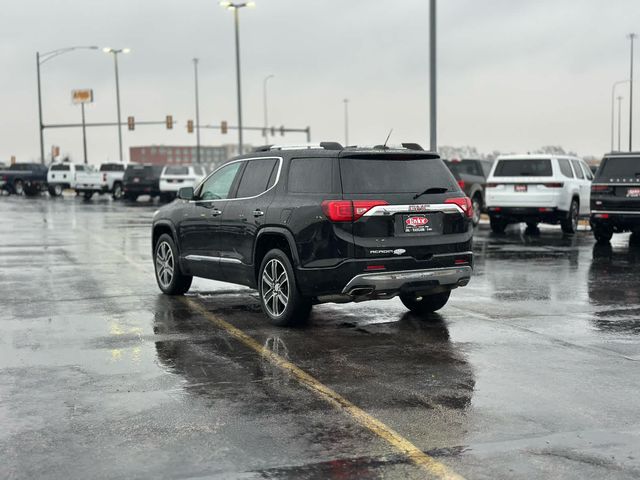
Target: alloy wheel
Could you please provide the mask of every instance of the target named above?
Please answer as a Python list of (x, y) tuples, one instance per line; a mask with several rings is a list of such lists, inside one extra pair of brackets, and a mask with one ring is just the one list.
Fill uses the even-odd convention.
[(55, 196), (59, 196), (62, 195), (63, 190), (61, 185), (58, 184), (54, 186), (54, 190)]
[(479, 223), (481, 216), (481, 204), (479, 199), (475, 197), (472, 201), (473, 215), (473, 222), (475, 226)]
[(289, 301), (290, 292), (288, 275), (285, 267), (282, 262), (274, 258), (269, 261), (265, 266), (262, 273), (261, 286), (262, 297), (265, 307), (269, 314), (275, 317), (281, 316), (286, 309)]
[(22, 195), (24, 192), (24, 186), (22, 181), (20, 180), (19, 180), (14, 183), (14, 188), (16, 195)]
[(173, 279), (174, 273), (174, 259), (172, 250), (170, 246), (167, 242), (161, 242), (156, 249), (156, 273), (159, 283), (163, 288), (168, 289)]
[(579, 209), (578, 204), (574, 201), (572, 204), (572, 217), (571, 222), (572, 220), (572, 226), (574, 231), (577, 231), (579, 220)]

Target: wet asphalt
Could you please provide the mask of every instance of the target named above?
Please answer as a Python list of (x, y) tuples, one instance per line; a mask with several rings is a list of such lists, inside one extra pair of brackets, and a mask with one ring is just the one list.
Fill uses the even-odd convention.
[(154, 280), (150, 248), (150, 224), (155, 205), (141, 202), (131, 206), (98, 197), (88, 202), (72, 196), (33, 199), (4, 196), (0, 198), (0, 478), (266, 478), (270, 479), (427, 478), (431, 476), (382, 438), (364, 428), (348, 412), (329, 403), (265, 357), (248, 348), (210, 320), (213, 316), (228, 322), (403, 436), (432, 458), (468, 479), (510, 478), (623, 479), (640, 478), (640, 247), (625, 235), (614, 235), (612, 248), (596, 247), (588, 229), (568, 238), (552, 226), (530, 236), (518, 227), (496, 237), (482, 224), (475, 237), (476, 268), (470, 286), (454, 291), (447, 307), (428, 320), (409, 314), (398, 300), (315, 307), (310, 323), (301, 329), (272, 328), (262, 317), (254, 291), (213, 281), (195, 280), (188, 300), (160, 295)]

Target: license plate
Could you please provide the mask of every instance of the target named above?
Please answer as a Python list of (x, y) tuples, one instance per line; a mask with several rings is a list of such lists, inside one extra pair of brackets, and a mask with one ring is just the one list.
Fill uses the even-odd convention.
[(514, 189), (516, 193), (517, 192), (527, 192), (528, 190), (528, 186), (526, 185), (515, 185)]
[(433, 232), (435, 227), (433, 219), (433, 216), (427, 215), (404, 215), (402, 219), (405, 233), (420, 233)]
[(631, 198), (640, 198), (640, 188), (629, 188), (627, 191), (626, 197)]
[(133, 178), (133, 182), (135, 183), (139, 183), (139, 181), (140, 181), (138, 177), (134, 177), (136, 178)]

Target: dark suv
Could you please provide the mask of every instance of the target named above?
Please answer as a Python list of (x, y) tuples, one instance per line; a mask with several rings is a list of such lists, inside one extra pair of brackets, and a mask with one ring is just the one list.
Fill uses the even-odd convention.
[(126, 200), (136, 201), (139, 196), (144, 195), (148, 195), (153, 198), (161, 195), (159, 183), (161, 173), (165, 165), (155, 165), (129, 164), (125, 171), (123, 179), (123, 195)]
[(473, 208), (473, 221), (474, 225), (478, 225), (482, 213), (485, 209), (485, 197), (486, 179), (491, 170), (492, 162), (487, 160), (471, 159), (452, 159), (446, 162), (446, 164), (452, 172), (463, 192), (471, 199)]
[(181, 188), (177, 201), (158, 210), (153, 221), (152, 244), (157, 283), (165, 294), (183, 294), (189, 289), (193, 275), (244, 285), (258, 289), (263, 311), (276, 325), (287, 325), (306, 319), (313, 303), (388, 299), (398, 295), (407, 308), (420, 313), (432, 312), (446, 305), (451, 289), (468, 284), (473, 264), (471, 242), (473, 233), (471, 204), (439, 157), (412, 143), (401, 149), (343, 147), (334, 142), (325, 142), (313, 147), (265, 147), (237, 158), (214, 171), (195, 188)]
[(636, 153), (612, 153), (606, 155), (597, 171), (591, 187), (591, 211), (590, 222), (595, 237), (598, 242), (608, 242), (614, 233), (632, 231), (636, 236), (640, 236), (640, 152)]

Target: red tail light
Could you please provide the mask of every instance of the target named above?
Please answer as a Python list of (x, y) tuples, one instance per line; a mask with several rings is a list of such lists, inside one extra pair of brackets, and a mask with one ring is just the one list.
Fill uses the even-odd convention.
[(322, 208), (323, 212), (328, 219), (334, 222), (348, 222), (355, 221), (364, 215), (368, 211), (377, 206), (389, 204), (387, 201), (381, 200), (357, 200), (353, 201), (349, 200), (326, 200), (322, 202)]
[(465, 181), (461, 179), (462, 180), (458, 180), (457, 182), (460, 188), (460, 189), (464, 189), (465, 187)]
[(604, 185), (592, 185), (591, 188), (591, 192), (594, 193), (610, 193), (612, 192), (612, 188), (610, 186)]
[(444, 203), (458, 205), (463, 211), (466, 217), (471, 218), (473, 215), (473, 209), (471, 200), (465, 196), (466, 197), (452, 198), (446, 199)]
[(564, 184), (561, 182), (553, 182), (551, 183), (545, 183), (544, 186), (548, 188), (562, 188)]
[(103, 173), (102, 177), (102, 181), (105, 182), (107, 182), (107, 174), (105, 173)]

